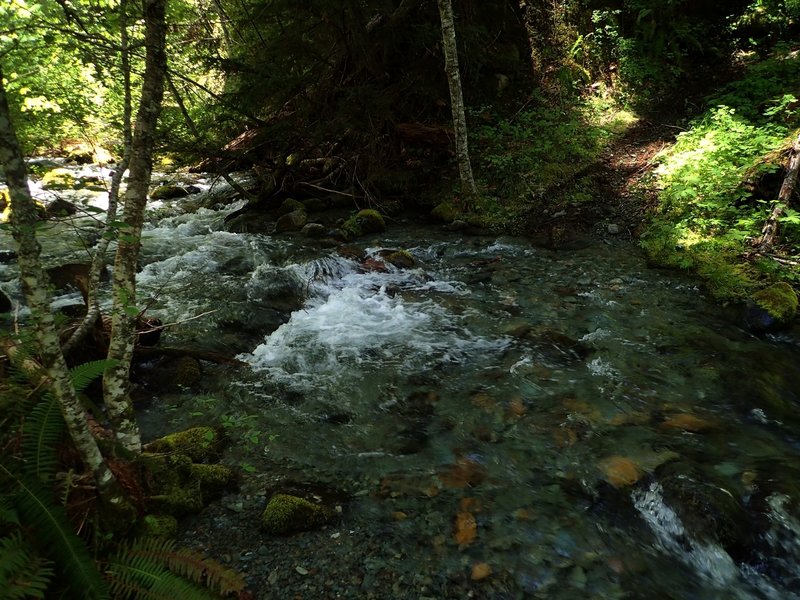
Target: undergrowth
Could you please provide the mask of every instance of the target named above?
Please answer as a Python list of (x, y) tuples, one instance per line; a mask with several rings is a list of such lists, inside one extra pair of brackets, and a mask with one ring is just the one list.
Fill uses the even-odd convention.
[[(476, 111), (472, 117), (483, 125), (474, 126), (471, 132), (477, 178), (484, 193), (475, 206), (475, 220), (488, 227), (506, 230), (512, 228), (520, 216), (539, 206), (552, 205), (558, 189), (573, 182), (576, 175), (597, 160), (609, 143), (635, 121), (635, 115), (622, 109), (602, 91), (579, 99), (569, 98), (553, 105), (540, 96), (531, 99), (526, 106), (510, 117), (501, 117), (487, 109)], [(567, 201), (577, 202), (593, 199), (590, 192), (576, 187)]]
[[(745, 258), (778, 196), (788, 149), (800, 123), (800, 60), (798, 53), (783, 49), (771, 58), (750, 67), (742, 79), (729, 85), (708, 102), (709, 107), (661, 156), (653, 181), (659, 192), (660, 206), (641, 242), (652, 261), (659, 266), (692, 270), (704, 279), (710, 292), (720, 300), (740, 300), (761, 284), (772, 280), (800, 281), (797, 270), (768, 258), (752, 261)], [(776, 250), (782, 260), (791, 262), (800, 252), (800, 213), (791, 209), (781, 218), (780, 243)]]

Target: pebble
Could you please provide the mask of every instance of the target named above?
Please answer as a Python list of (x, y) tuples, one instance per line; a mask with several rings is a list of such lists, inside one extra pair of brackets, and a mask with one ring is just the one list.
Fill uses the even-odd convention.
[(480, 581), (490, 576), (492, 572), (491, 566), (484, 562), (475, 564), (472, 568), (471, 579), (474, 581)]
[(295, 566), (295, 571), (299, 574), (303, 576), (309, 575), (309, 571), (305, 568), (301, 566), (297, 566), (296, 568)]
[(613, 224), (609, 224), (607, 230), (609, 234), (613, 235), (617, 235), (621, 233), (621, 229), (619, 225), (612, 223)]

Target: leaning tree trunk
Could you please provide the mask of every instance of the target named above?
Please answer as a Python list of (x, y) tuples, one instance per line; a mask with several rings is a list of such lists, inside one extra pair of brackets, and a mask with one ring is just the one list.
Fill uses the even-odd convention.
[(800, 135), (799, 133), (792, 146), (791, 151), (789, 165), (779, 193), (778, 200), (773, 207), (772, 211), (762, 230), (762, 235), (758, 243), (758, 253), (765, 254), (771, 250), (777, 233), (778, 225), (778, 221), (785, 209), (789, 207), (800, 169)]
[(19, 143), (11, 121), (9, 107), (0, 70), (0, 165), (4, 170), (10, 198), (12, 234), (18, 246), (18, 262), (22, 289), (31, 313), (31, 321), (44, 371), (44, 382), (56, 399), (68, 428), (70, 436), (85, 466), (93, 475), (102, 499), (112, 507), (124, 512), (127, 501), (91, 433), (84, 408), (78, 398), (61, 348), (58, 333), (50, 307), (49, 284), (41, 265), (40, 256), (41, 248), (36, 237), (37, 215), (36, 206), (29, 191), (26, 169)]
[(445, 68), (449, 85), (456, 146), (456, 155), (461, 183), (463, 193), (472, 198), (478, 195), (473, 176), (469, 155), (466, 119), (459, 70), (454, 20), (451, 0), (438, 0), (445, 58)]
[(135, 342), (135, 328), (138, 311), (136, 307), (136, 269), (148, 190), (152, 169), (152, 155), (154, 146), (156, 125), (161, 107), (166, 69), (165, 39), (166, 35), (165, 11), (166, 0), (144, 0), (146, 60), (142, 91), (133, 137), (128, 185), (124, 199), (123, 225), (118, 232), (118, 246), (114, 266), (112, 328), (108, 357), (114, 361), (114, 365), (106, 371), (103, 381), (104, 401), (118, 441), (124, 448), (137, 453), (141, 451), (141, 437), (130, 399), (130, 368)]

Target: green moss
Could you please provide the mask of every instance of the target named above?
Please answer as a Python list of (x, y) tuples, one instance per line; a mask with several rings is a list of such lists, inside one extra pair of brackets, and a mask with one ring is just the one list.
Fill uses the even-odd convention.
[(450, 223), (458, 218), (461, 212), (451, 203), (446, 201), (439, 204), (431, 211), (430, 215), (434, 220), (445, 223)]
[(60, 190), (72, 189), (76, 184), (76, 180), (68, 169), (62, 168), (56, 168), (47, 172), (42, 179), (41, 185), (43, 189)]
[(163, 537), (173, 537), (177, 534), (178, 522), (174, 516), (161, 514), (148, 514), (142, 520), (140, 526), (141, 533), (145, 535)]
[(187, 456), (194, 462), (211, 462), (219, 453), (221, 442), (221, 438), (218, 432), (212, 427), (203, 426), (193, 428), (167, 435), (147, 445), (147, 452), (178, 454), (183, 454)]
[(390, 253), (386, 257), (387, 261), (396, 267), (401, 268), (410, 268), (414, 266), (415, 262), (414, 257), (407, 251), (402, 249)]
[(384, 231), (386, 227), (385, 222), (381, 214), (377, 211), (373, 209), (363, 209), (348, 219), (342, 227), (348, 236), (352, 238), (371, 233), (378, 233)]
[(765, 311), (773, 318), (782, 323), (787, 323), (791, 321), (796, 314), (798, 306), (798, 298), (793, 288), (788, 284), (784, 282), (780, 282), (753, 294), (752, 299), (756, 305)]
[(197, 359), (187, 356), (177, 358), (172, 365), (172, 382), (178, 386), (189, 387), (198, 383), (202, 377), (202, 370), (200, 362)]
[(278, 211), (279, 214), (282, 215), (288, 214), (297, 211), (306, 211), (305, 204), (297, 200), (290, 198), (288, 198), (283, 201)]
[(201, 491), (200, 482), (196, 480), (190, 480), (179, 486), (175, 486), (165, 490), (161, 494), (157, 494), (150, 496), (149, 500), (157, 506), (161, 510), (173, 515), (180, 515), (198, 513), (204, 506), (203, 496)]
[(226, 466), (218, 464), (193, 464), (191, 467), (191, 476), (199, 482), (205, 499), (212, 495), (217, 495), (232, 487), (236, 481), (236, 475), (232, 469)]
[(166, 200), (180, 198), (189, 195), (189, 192), (181, 186), (168, 184), (157, 187), (150, 195), (151, 200)]
[(325, 524), (331, 520), (333, 513), (327, 508), (299, 497), (286, 494), (275, 494), (270, 500), (261, 517), (262, 526), (267, 532), (278, 535), (282, 535), (298, 531), (305, 531)]

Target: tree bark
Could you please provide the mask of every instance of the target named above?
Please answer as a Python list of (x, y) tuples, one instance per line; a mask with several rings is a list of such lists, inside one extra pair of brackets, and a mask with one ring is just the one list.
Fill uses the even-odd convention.
[(778, 196), (778, 200), (774, 205), (771, 213), (762, 230), (762, 235), (758, 245), (757, 253), (761, 254), (765, 254), (770, 252), (774, 243), (778, 228), (778, 221), (785, 209), (789, 207), (800, 169), (800, 135), (799, 133), (792, 146), (788, 168)]
[(469, 154), (467, 128), (459, 69), (454, 20), (451, 0), (438, 0), (445, 58), (445, 69), (449, 86), (456, 144), (456, 154), (462, 190), (469, 198), (474, 198), (478, 193), (473, 176)]
[(50, 307), (49, 285), (47, 277), (42, 268), (40, 258), (41, 247), (36, 237), (37, 211), (29, 190), (26, 168), (17, 137), (11, 121), (9, 107), (3, 83), (3, 75), (0, 69), (0, 165), (4, 170), (10, 198), (12, 234), (18, 246), (18, 263), (22, 288), (31, 314), (31, 320), (43, 369), (40, 383), (44, 383), (57, 400), (72, 440), (86, 468), (94, 476), (101, 498), (111, 506), (123, 511), (127, 504), (126, 498), (102, 455), (90, 430), (84, 409), (77, 396), (62, 352), (58, 333)]
[(165, 40), (166, 34), (165, 9), (167, 0), (144, 0), (146, 61), (141, 98), (136, 120), (132, 145), (128, 186), (124, 198), (124, 226), (119, 231), (113, 283), (112, 330), (108, 358), (114, 360), (114, 366), (107, 370), (103, 380), (104, 402), (118, 442), (125, 448), (136, 453), (141, 452), (141, 436), (130, 399), (130, 368), (135, 342), (135, 323), (138, 312), (136, 308), (136, 266), (139, 253), (146, 201), (151, 176), (156, 124), (161, 108), (166, 70)]
[[(120, 17), (120, 54), (124, 96), (123, 105), (123, 155), (114, 172), (108, 194), (108, 208), (106, 212), (106, 224), (116, 221), (118, 202), (122, 179), (130, 161), (132, 138), (131, 124), (132, 118), (131, 80), (129, 41), (127, 19), (127, 0), (122, 0), (119, 7)], [(98, 295), (101, 277), (106, 263), (106, 254), (111, 238), (112, 231), (107, 226), (96, 247), (90, 270), (87, 291), (87, 312), (81, 323), (63, 346), (63, 353), (66, 355), (81, 342), (92, 329), (100, 316), (100, 312)]]

